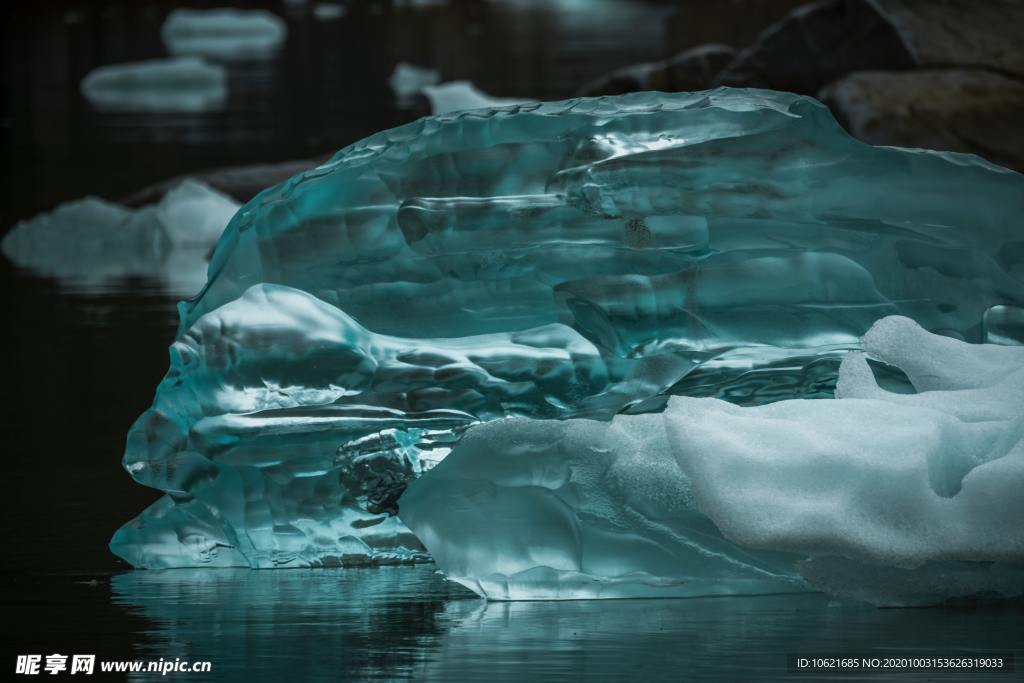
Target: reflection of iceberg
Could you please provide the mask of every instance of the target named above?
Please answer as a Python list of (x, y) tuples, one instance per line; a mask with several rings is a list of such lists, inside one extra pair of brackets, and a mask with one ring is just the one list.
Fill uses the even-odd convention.
[(235, 201), (197, 181), (186, 180), (166, 193), (159, 203), (134, 210), (94, 197), (89, 197), (60, 205), (53, 211), (19, 223), (3, 238), (2, 251), (15, 264), (44, 276), (55, 277), (72, 286), (89, 288), (98, 287), (127, 277), (156, 278), (171, 292), (189, 296), (200, 289), (205, 279), (207, 262), (211, 248), (238, 207)]
[(797, 590), (791, 552), (807, 558), (800, 570), (814, 586), (884, 604), (916, 604), (981, 593), (1024, 594), (1024, 348), (969, 344), (927, 333), (907, 318), (892, 317), (878, 322), (863, 340), (868, 353), (903, 370), (920, 393), (896, 394), (880, 389), (862, 354), (848, 354), (840, 370), (836, 400), (795, 400), (745, 408), (712, 398), (673, 397), (663, 414), (616, 417), (612, 422), (501, 420), (470, 430), (449, 458), (411, 485), (399, 502), (402, 517), (449, 576), (486, 597), (501, 599), (680, 596)]
[(279, 49), (287, 34), (287, 25), (279, 17), (265, 10), (241, 10), (228, 8), (204, 10), (184, 9), (179, 8), (170, 13), (161, 28), (161, 38), (172, 55), (191, 55), (222, 59), (269, 58)]
[(439, 71), (406, 63), (401, 61), (396, 66), (388, 81), (391, 88), (395, 95), (399, 105), (404, 107), (410, 105), (417, 94), (421, 93), (424, 87), (437, 84), (440, 79)]
[[(184, 304), (171, 366), (152, 406), (131, 429), (123, 462), (134, 479), (169, 495), (130, 527), (130, 558), (159, 557), (167, 565), (210, 561), (206, 548), (257, 567), (352, 562), (353, 538), (375, 537), (364, 560), (397, 560), (387, 536), (371, 529), (402, 529), (387, 516), (424, 452), (433, 464), (476, 422), (515, 416), (548, 421), (663, 411), (671, 395), (717, 396), (745, 406), (798, 397), (832, 397), (840, 358), (879, 317), (899, 313), (947, 334), (980, 341), (986, 310), (1024, 303), (1024, 286), (1017, 275), (1017, 222), (1024, 209), (1023, 177), (968, 156), (865, 146), (846, 135), (819, 102), (782, 93), (725, 89), (694, 94), (644, 94), (477, 110), (422, 120), (351, 145), (323, 164), (261, 194), (239, 211), (217, 246), (202, 295)], [(712, 538), (748, 579), (753, 572), (788, 583), (788, 560), (742, 559), (739, 550)], [(889, 370), (886, 385), (909, 388), (902, 372)]]
[[(465, 591), (437, 577), (434, 567), (421, 565), (398, 568), (261, 572), (245, 570), (184, 570), (122, 573), (111, 578), (112, 602), (139, 618), (149, 627), (139, 645), (147, 658), (215, 661), (214, 680), (246, 680), (257, 669), (261, 679), (306, 681), (397, 680), (413, 677), (422, 666), (449, 623), (478, 603)], [(273, 655), (288, 651), (288, 658)]]
[(493, 97), (481, 91), (468, 81), (454, 81), (436, 85), (425, 85), (419, 89), (429, 99), (433, 116), (457, 111), (495, 107), (501, 107), (532, 102), (533, 100), (517, 98), (501, 98)]
[[(695, 599), (491, 603), (465, 598), (469, 593), (438, 578), (431, 565), (364, 570), (254, 571), (242, 570), (185, 570), (121, 573), (110, 578), (111, 603), (131, 617), (137, 658), (214, 662), (213, 680), (248, 679), (256, 669), (264, 680), (327, 681), (478, 681), (518, 683), (530, 680), (559, 681), (788, 680), (784, 653), (796, 650), (815, 653), (855, 652), (859, 655), (892, 656), (895, 643), (901, 656), (934, 656), (936, 652), (957, 652), (983, 635), (986, 651), (1020, 655), (1020, 613), (1016, 610), (958, 610), (947, 614), (933, 610), (881, 610), (816, 594), (765, 596), (749, 600)], [(999, 672), (991, 680), (1013, 678)], [(208, 680), (200, 674), (181, 679)]]
[(226, 73), (223, 67), (206, 63), (196, 58), (178, 58), (168, 60), (158, 59), (99, 67), (90, 72), (81, 82), (81, 92), (91, 104), (101, 110), (114, 111), (165, 111), (200, 112), (222, 108), (226, 99)]

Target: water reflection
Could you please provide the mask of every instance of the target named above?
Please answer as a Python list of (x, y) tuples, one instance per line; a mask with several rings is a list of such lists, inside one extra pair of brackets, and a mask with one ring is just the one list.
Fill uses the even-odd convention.
[[(212, 660), (214, 678), (220, 680), (257, 672), (268, 681), (287, 676), (300, 680), (327, 680), (424, 678), (428, 680), (624, 680), (717, 678), (722, 680), (787, 679), (786, 652), (907, 653), (950, 653), (966, 648), (1024, 655), (1019, 629), (1021, 609), (880, 610), (815, 594), (745, 598), (488, 603), (441, 579), (430, 565), (355, 570), (179, 570), (125, 573), (112, 578), (113, 603), (152, 623), (138, 647), (140, 657)], [(863, 680), (879, 680), (869, 673)]]
[(290, 570), (268, 571), (234, 570), (178, 570), (125, 573), (112, 578), (112, 602), (152, 621), (155, 629), (145, 634), (147, 641), (138, 648), (141, 657), (213, 661), (212, 679), (256, 673), (268, 681), (285, 675), (300, 680), (326, 680), (407, 677), (422, 669), (465, 602), (469, 611), (478, 602), (470, 593), (439, 578), (431, 565), (360, 570)]

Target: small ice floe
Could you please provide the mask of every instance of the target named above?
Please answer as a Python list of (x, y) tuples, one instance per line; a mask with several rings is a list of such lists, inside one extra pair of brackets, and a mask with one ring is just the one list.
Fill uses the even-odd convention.
[(55, 277), (69, 287), (86, 290), (102, 289), (118, 280), (129, 278), (155, 278), (166, 291), (179, 295), (192, 295), (204, 285), (209, 256), (225, 226), (238, 209), (238, 203), (201, 182), (189, 178), (171, 190), (157, 203), (133, 210), (96, 197), (88, 197), (62, 204), (52, 211), (18, 223), (0, 243), (4, 255), (14, 264), (43, 276)]
[(170, 54), (181, 56), (186, 55), (207, 57), (217, 59), (264, 59), (274, 56), (286, 38), (287, 26), (281, 18), (266, 10), (243, 10), (222, 8), (208, 10), (176, 9), (170, 13), (161, 28), (161, 37)]
[(438, 85), (441, 76), (438, 70), (422, 67), (404, 62), (399, 62), (389, 78), (388, 83), (395, 95), (399, 106), (405, 108), (412, 105), (417, 94), (421, 93), (424, 87)]
[(344, 17), (347, 12), (346, 8), (342, 5), (336, 3), (326, 2), (318, 3), (313, 6), (313, 15), (316, 20), (321, 21), (332, 21)]
[(83, 96), (96, 108), (105, 111), (181, 112), (200, 112), (222, 109), (226, 100), (226, 72), (222, 66), (207, 63), (197, 57), (158, 59), (98, 67), (85, 76), (80, 85)]

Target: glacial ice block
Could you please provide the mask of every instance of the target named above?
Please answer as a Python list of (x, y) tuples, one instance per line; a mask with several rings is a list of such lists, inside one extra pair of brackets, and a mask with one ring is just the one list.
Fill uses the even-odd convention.
[[(519, 105), (433, 117), (372, 136), (337, 153), (332, 159), (258, 195), (237, 213), (218, 244), (202, 294), (180, 306), (181, 324), (155, 403), (131, 429), (124, 462), (135, 479), (168, 493), (168, 501), (144, 513), (113, 540), (115, 550), (138, 566), (160, 566), (229, 561), (263, 567), (389, 561), (424, 558), (419, 542), (391, 515), (404, 487), (443, 458), (472, 424), (508, 417), (550, 421), (660, 412), (672, 395), (720, 397), (742, 406), (800, 397), (832, 397), (841, 355), (860, 346), (859, 336), (883, 315), (901, 314), (947, 336), (979, 342), (1001, 319), (987, 311), (1024, 305), (1019, 221), (1024, 212), (1024, 177), (966, 155), (872, 147), (849, 138), (816, 100), (781, 93), (724, 89), (700, 93), (635, 95)], [(875, 366), (885, 387), (911, 388), (904, 373)]]
[(219, 59), (263, 59), (271, 57), (278, 51), (287, 34), (287, 27), (284, 21), (272, 13), (265, 10), (242, 10), (230, 8), (222, 8), (206, 10), (179, 8), (170, 13), (161, 27), (161, 37), (169, 52), (176, 56), (195, 56)]
[(714, 398), (672, 397), (663, 414), (616, 416), (611, 422), (503, 420), (472, 428), (444, 462), (410, 485), (399, 501), (400, 515), (450, 578), (491, 599), (700, 595), (780, 591), (797, 579), (794, 566), (813, 587), (886, 605), (929, 604), (951, 597), (990, 593), (1013, 597), (1024, 595), (1024, 386), (1024, 348), (970, 344), (928, 333), (906, 317), (888, 317), (876, 323), (862, 340), (867, 353), (904, 371), (918, 393), (896, 395), (879, 387), (861, 352), (850, 352), (841, 365), (836, 399), (790, 400), (744, 408)]
[(74, 288), (101, 289), (127, 277), (154, 278), (166, 290), (179, 296), (191, 296), (203, 287), (210, 252), (239, 205), (232, 199), (197, 180), (186, 179), (166, 192), (160, 202), (133, 210), (92, 196), (60, 205), (52, 211), (18, 223), (0, 242), (5, 256), (14, 264), (43, 276), (54, 277)]
[(222, 66), (208, 63), (196, 57), (181, 57), (172, 59), (155, 59), (130, 63), (101, 66), (89, 72), (80, 83), (81, 93), (93, 106), (102, 111), (159, 112), (175, 112), (196, 113), (219, 110), (225, 105), (227, 94), (227, 72)]

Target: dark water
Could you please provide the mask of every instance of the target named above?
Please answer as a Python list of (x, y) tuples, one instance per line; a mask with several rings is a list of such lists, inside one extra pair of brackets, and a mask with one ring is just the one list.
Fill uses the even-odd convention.
[[(1021, 655), (1021, 612), (1011, 609), (880, 610), (815, 594), (738, 598), (488, 603), (444, 582), (430, 566), (343, 570), (182, 570), (126, 573), (95, 577), (57, 575), (18, 581), (5, 613), (5, 644), (13, 652), (95, 653), (109, 659), (211, 661), (210, 674), (176, 674), (188, 680), (397, 680), (406, 679), (470, 681), (575, 680), (824, 680), (787, 671), (786, 654), (853, 652), (862, 655), (949, 655), (966, 650)], [(902, 674), (898, 680), (1017, 680), (1018, 674), (953, 674)], [(871, 673), (832, 676), (842, 680), (891, 680), (893, 676)]]
[[(125, 432), (147, 405), (164, 370), (176, 322), (173, 297), (146, 280), (121, 281), (88, 290), (20, 272), (1, 260), (5, 391), (2, 493), (5, 542), (2, 562), (4, 669), (20, 654), (92, 653), (103, 659), (206, 659), (214, 662), (211, 675), (176, 674), (189, 680), (362, 680), (697, 679), (745, 680), (786, 678), (786, 652), (825, 652), (949, 654), (963, 649), (1024, 655), (1024, 611), (1008, 608), (878, 610), (817, 595), (692, 600), (487, 604), (436, 576), (430, 566), (328, 571), (130, 571), (105, 549), (111, 532), (159, 496), (131, 482), (119, 465)], [(494, 95), (560, 98), (603, 71), (631, 62), (661, 58), (679, 48), (709, 40), (744, 41), (793, 2), (718, 0), (674, 3), (585, 0), (453, 1), (446, 6), (415, 10), (381, 2), (351, 3), (343, 20), (317, 23), (307, 10), (259, 2), (286, 17), (291, 35), (277, 60), (231, 66), (228, 107), (217, 114), (177, 116), (105, 115), (92, 111), (77, 93), (78, 80), (96, 65), (161, 56), (158, 29), (172, 2), (17, 2), (3, 5), (2, 56), (0, 227), (90, 192), (115, 199), (173, 175), (208, 167), (316, 156), (417, 115), (395, 107), (385, 80), (398, 60), (442, 69), (445, 79), (469, 78)]]

